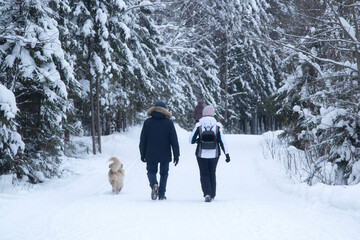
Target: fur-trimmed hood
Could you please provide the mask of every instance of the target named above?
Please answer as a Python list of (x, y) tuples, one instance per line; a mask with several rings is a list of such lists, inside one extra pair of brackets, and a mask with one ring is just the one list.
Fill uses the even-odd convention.
[(170, 118), (171, 118), (172, 114), (164, 108), (163, 107), (155, 106), (153, 107), (152, 107), (148, 110), (147, 115), (149, 118), (153, 112), (156, 112), (161, 113), (165, 115), (165, 117)]

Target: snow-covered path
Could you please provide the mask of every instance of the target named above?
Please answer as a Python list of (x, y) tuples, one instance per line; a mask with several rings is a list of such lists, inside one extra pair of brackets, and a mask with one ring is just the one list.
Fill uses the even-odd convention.
[[(138, 145), (140, 128), (136, 127), (123, 134), (116, 134), (103, 138), (103, 154), (70, 161), (71, 167), (78, 174), (70, 175), (65, 178), (48, 181), (29, 190), (1, 191), (2, 182), (0, 182), (0, 240), (35, 239), (39, 240), (62, 239), (137, 239), (199, 239), (296, 240), (304, 239), (325, 240), (360, 240), (360, 209), (341, 209), (280, 191), (269, 179), (280, 178), (274, 165), (263, 159), (260, 144), (261, 136), (226, 135), (232, 161), (226, 164), (222, 155), (217, 169), (218, 188), (216, 200), (210, 203), (204, 203), (201, 190), (198, 169), (194, 154), (195, 146), (188, 144), (188, 132), (177, 127), (179, 138), (181, 155), (179, 165), (175, 167), (171, 165), (169, 176), (166, 201), (152, 201), (146, 175), (145, 164), (139, 160)], [(107, 159), (111, 156), (116, 156), (124, 163), (125, 173), (125, 187), (119, 195), (113, 195), (107, 179), (108, 164)]]

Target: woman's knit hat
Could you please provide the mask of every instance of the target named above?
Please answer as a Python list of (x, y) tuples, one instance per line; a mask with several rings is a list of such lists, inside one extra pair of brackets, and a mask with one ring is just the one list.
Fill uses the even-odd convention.
[(214, 110), (213, 106), (210, 105), (206, 106), (203, 110), (202, 115), (205, 116), (214, 116), (215, 111)]

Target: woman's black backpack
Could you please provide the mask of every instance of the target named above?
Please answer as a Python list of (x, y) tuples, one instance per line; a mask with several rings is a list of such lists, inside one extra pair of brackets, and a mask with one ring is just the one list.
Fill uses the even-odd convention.
[[(202, 130), (202, 127), (199, 127), (200, 142), (199, 142), (201, 149), (211, 150), (216, 149), (217, 143), (217, 139), (216, 135), (218, 132), (218, 126), (214, 125), (211, 127), (209, 126), (205, 127), (204, 126), (205, 130)], [(215, 132), (212, 130), (214, 126), (216, 126), (216, 130)]]

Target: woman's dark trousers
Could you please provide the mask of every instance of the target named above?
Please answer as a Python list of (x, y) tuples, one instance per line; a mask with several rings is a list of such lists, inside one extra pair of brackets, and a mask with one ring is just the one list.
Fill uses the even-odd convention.
[(212, 199), (216, 196), (216, 169), (218, 161), (219, 158), (207, 159), (197, 157), (200, 173), (200, 180), (202, 189), (204, 196), (204, 197), (209, 194)]

